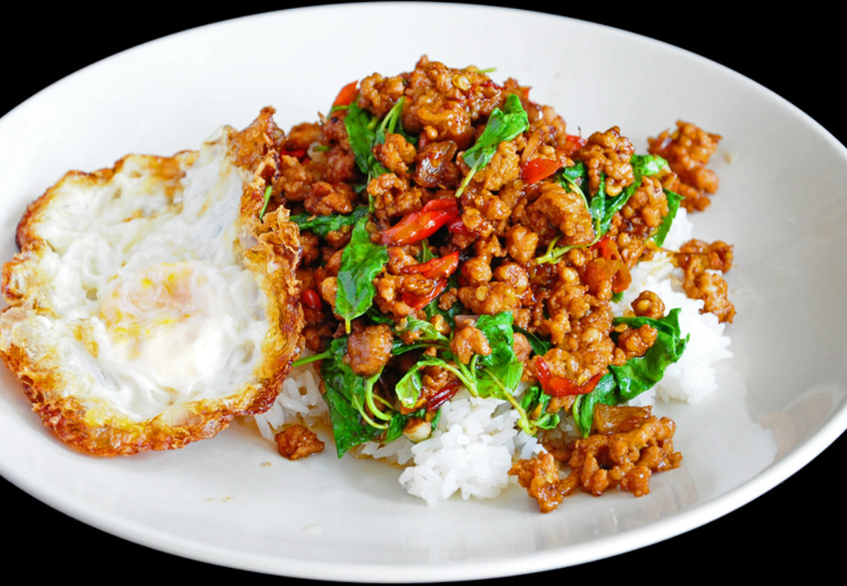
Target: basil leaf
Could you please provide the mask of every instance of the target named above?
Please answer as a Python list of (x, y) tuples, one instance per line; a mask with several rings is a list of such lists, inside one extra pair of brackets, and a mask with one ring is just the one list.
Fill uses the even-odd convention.
[(401, 335), (413, 333), (417, 334), (414, 342), (410, 344), (403, 343), (399, 338), (395, 338), (395, 343), (391, 354), (398, 355), (415, 349), (438, 345), (445, 348), (449, 348), (449, 339), (437, 331), (433, 325), (428, 321), (418, 319), (410, 316), (406, 318), (405, 327), (396, 333)]
[(291, 216), (290, 220), (298, 225), (300, 229), (310, 231), (322, 238), (326, 238), (330, 232), (340, 230), (346, 226), (352, 226), (368, 213), (368, 206), (357, 206), (352, 213), (347, 215), (335, 214), (327, 216), (313, 216), (309, 214), (298, 214)]
[(456, 193), (456, 197), (459, 197), (475, 173), (489, 163), (493, 157), (500, 143), (511, 141), (529, 128), (528, 116), (516, 94), (510, 94), (505, 102), (503, 110), (495, 108), (490, 115), (486, 126), (483, 132), (472, 147), (467, 150), (462, 156), (464, 163), (471, 168)]
[(455, 372), (455, 368), (451, 367), (445, 360), (435, 357), (428, 357), (418, 361), (395, 385), (395, 392), (398, 399), (402, 406), (407, 409), (412, 409), (416, 405), (422, 390), (422, 369), (428, 366), (439, 366)]
[(690, 335), (682, 338), (678, 318), (680, 309), (672, 309), (664, 318), (656, 319), (644, 317), (618, 318), (614, 319), (615, 324), (625, 324), (634, 328), (647, 324), (657, 329), (657, 339), (644, 356), (632, 358), (621, 366), (609, 366), (610, 372), (602, 378), (593, 391), (577, 398), (573, 410), (575, 424), (582, 435), (587, 436), (590, 432), (593, 419), (594, 406), (598, 403), (616, 405), (627, 401), (650, 389), (662, 379), (666, 368), (679, 360), (683, 353)]
[(572, 409), (572, 413), (575, 425), (577, 429), (583, 437), (587, 437), (590, 433), (593, 422), (594, 407), (599, 403), (614, 405), (620, 403), (614, 395), (617, 388), (617, 382), (613, 374), (607, 373), (598, 383), (590, 393), (579, 396), (574, 403)]
[(350, 321), (366, 313), (371, 306), (376, 290), (373, 281), (388, 261), (387, 247), (372, 243), (366, 227), (367, 218), (366, 214), (355, 223), (350, 241), (343, 251), (337, 281), (338, 285), (335, 311), (345, 322), (346, 331), (350, 333)]
[(609, 366), (617, 381), (620, 395), (623, 400), (628, 400), (651, 388), (660, 381), (667, 366), (679, 360), (683, 353), (690, 335), (682, 339), (678, 322), (679, 308), (670, 311), (668, 315), (660, 319), (653, 319), (644, 317), (628, 318), (619, 318), (614, 322), (626, 324), (632, 327), (639, 327), (646, 324), (655, 328), (658, 332), (656, 341), (643, 356), (631, 359), (621, 367)]
[(663, 219), (661, 224), (654, 235), (651, 237), (653, 241), (657, 246), (661, 247), (665, 240), (681, 204), (682, 196), (668, 189), (663, 189), (667, 199), (668, 209), (668, 213)]
[(342, 361), (346, 352), (347, 338), (343, 337), (332, 341), (329, 350), (329, 355), (321, 364), (321, 375), (325, 388), (324, 399), (327, 404), (339, 458), (356, 445), (375, 439), (383, 430), (372, 426), (362, 418), (359, 409), (355, 406), (364, 404), (367, 390), (365, 379), (355, 374), (349, 366)]
[[(521, 406), (527, 414), (527, 417), (531, 425), (538, 429), (553, 429), (559, 425), (560, 417), (559, 413), (548, 413), (546, 410), (552, 396), (545, 394), (539, 385), (534, 385), (526, 390), (521, 399)], [(537, 417), (533, 418), (529, 416), (535, 413), (538, 413)]]
[(489, 315), (481, 315), (476, 322), (476, 327), (487, 337), (491, 353), (486, 356), (476, 356), (472, 364), (479, 372), (477, 376), (477, 391), (480, 397), (491, 397), (504, 398), (513, 395), (519, 383), (522, 374), (523, 366), (514, 353), (513, 328), (513, 316), (511, 312), (503, 312), (493, 316)]
[(636, 183), (640, 185), (640, 181), (642, 177), (655, 175), (663, 170), (669, 170), (669, 165), (665, 159), (657, 155), (640, 155), (636, 154), (631, 157), (630, 163), (632, 167), (635, 180), (634, 184)]
[(370, 177), (374, 170), (382, 170), (375, 175), (387, 172), (377, 160), (372, 151), (374, 145), (376, 141), (376, 132), (378, 120), (366, 110), (359, 107), (354, 100), (349, 106), (344, 122), (350, 145), (355, 157), (355, 162), (362, 173)]
[(593, 196), (589, 208), (595, 224), (595, 241), (600, 239), (608, 232), (614, 215), (622, 208), (641, 185), (643, 177), (651, 176), (669, 168), (667, 163), (663, 158), (653, 155), (632, 155), (630, 162), (633, 170), (634, 181), (616, 196), (610, 197), (605, 195), (605, 176), (597, 193)]

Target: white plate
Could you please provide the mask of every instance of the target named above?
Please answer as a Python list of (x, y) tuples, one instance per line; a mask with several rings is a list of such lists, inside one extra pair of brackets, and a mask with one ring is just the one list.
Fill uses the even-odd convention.
[[(554, 514), (543, 516), (519, 489), (494, 502), (451, 501), (433, 510), (400, 490), (395, 471), (373, 463), (319, 457), (293, 464), (281, 459), (245, 425), (235, 425), (219, 437), (176, 452), (109, 460), (93, 459), (67, 449), (46, 432), (7, 371), (0, 376), (0, 474), (47, 504), (109, 533), (180, 556), (248, 570), (306, 578), (380, 582), (436, 581), (503, 576), (575, 565), (639, 548), (680, 534), (733, 511), (783, 481), (818, 454), (847, 427), (844, 315), (826, 311), (845, 288), (847, 151), (808, 116), (755, 83), (702, 58), (641, 37), (582, 22), (521, 11), (408, 3), (401, 5), (348, 5), (267, 14), (193, 30), (133, 49), (74, 74), (27, 101), (0, 121), (0, 187), (3, 193), (1, 259), (13, 256), (13, 229), (26, 204), (70, 168), (91, 170), (106, 166), (127, 152), (166, 154), (197, 146), (218, 124), (246, 125), (264, 104), (273, 104), (283, 129), (326, 110), (341, 85), (374, 72), (391, 73), (410, 70), (421, 53), (453, 65), (496, 66), (495, 80), (511, 76), (531, 86), (534, 100), (554, 105), (570, 124), (586, 133), (616, 124), (643, 150), (646, 138), (683, 117), (725, 136), (715, 163), (722, 185), (710, 211), (697, 217), (697, 234), (704, 239), (724, 239), (736, 244), (737, 265), (729, 277), (739, 316), (730, 330), (736, 356), (721, 372), (722, 389), (701, 405), (664, 407), (679, 424), (676, 446), (686, 455), (682, 469), (653, 478), (651, 495), (637, 499), (628, 494), (572, 497)], [(20, 530), (28, 538), (12, 552), (31, 564), (43, 558), (29, 544), (53, 530)], [(91, 548), (66, 534), (43, 541), (47, 557), (55, 539), (79, 556), (92, 556)], [(827, 86), (799, 73), (795, 79), (814, 92)], [(783, 503), (765, 515), (781, 515), (796, 504)], [(764, 543), (782, 543), (780, 538), (762, 534)]]

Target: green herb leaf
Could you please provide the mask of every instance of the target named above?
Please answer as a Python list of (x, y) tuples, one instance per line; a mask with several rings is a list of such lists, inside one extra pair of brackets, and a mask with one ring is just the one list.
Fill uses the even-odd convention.
[(343, 360), (347, 345), (347, 337), (332, 340), (327, 356), (321, 364), (321, 375), (325, 388), (324, 399), (328, 406), (337, 450), (339, 458), (356, 445), (372, 440), (382, 433), (383, 429), (370, 425), (363, 417), (359, 409), (369, 401), (366, 396), (369, 389), (372, 393), (372, 384), (368, 386), (364, 378), (355, 374)]
[(347, 226), (352, 226), (368, 214), (368, 210), (367, 206), (357, 206), (352, 213), (346, 215), (338, 214), (334, 214), (326, 216), (313, 216), (309, 214), (297, 214), (290, 217), (291, 221), (297, 224), (301, 230), (311, 231), (316, 235), (325, 239), (330, 232), (337, 231)]
[(350, 104), (344, 121), (348, 136), (349, 142), (355, 156), (356, 163), (361, 172), (370, 178), (388, 172), (378, 161), (371, 150), (376, 143), (378, 120), (366, 110), (359, 107), (355, 101)]
[(680, 195), (668, 189), (663, 189), (667, 199), (668, 209), (668, 213), (664, 217), (661, 224), (654, 235), (651, 237), (654, 243), (661, 248), (670, 230), (672, 224), (678, 212), (683, 197)]
[(422, 380), (422, 369), (428, 366), (437, 366), (445, 368), (457, 374), (457, 370), (443, 359), (436, 357), (425, 357), (417, 362), (395, 385), (395, 391), (398, 399), (402, 406), (407, 409), (413, 409), (420, 397), (423, 385)]
[(350, 321), (366, 313), (371, 306), (376, 290), (373, 281), (388, 261), (387, 247), (372, 243), (366, 227), (367, 218), (366, 214), (355, 223), (350, 241), (343, 251), (337, 280), (338, 284), (335, 311), (345, 322), (346, 331), (350, 333)]
[(456, 193), (456, 197), (459, 197), (475, 173), (488, 164), (493, 157), (500, 143), (512, 140), (529, 128), (528, 116), (516, 94), (510, 94), (505, 103), (503, 110), (496, 108), (492, 111), (487, 124), (483, 132), (472, 147), (467, 150), (462, 156), (464, 163), (471, 168)]
[(581, 434), (586, 437), (589, 433), (593, 419), (594, 406), (598, 403), (616, 405), (632, 399), (645, 391), (650, 389), (661, 380), (667, 367), (680, 359), (690, 336), (682, 338), (678, 318), (680, 309), (672, 309), (664, 318), (654, 319), (645, 317), (619, 318), (614, 319), (615, 324), (625, 324), (635, 329), (647, 323), (658, 331), (656, 341), (644, 356), (633, 358), (621, 366), (609, 366), (610, 372), (603, 377), (592, 392), (579, 397), (573, 407), (574, 420)]
[(397, 334), (401, 336), (408, 334), (415, 334), (415, 339), (414, 343), (410, 344), (403, 343), (399, 338), (395, 338), (395, 342), (392, 352), (395, 356), (412, 350), (437, 345), (444, 349), (449, 349), (449, 339), (437, 331), (433, 325), (428, 321), (422, 320), (411, 316), (406, 318), (405, 325)]
[[(533, 436), (538, 429), (553, 429), (559, 425), (560, 417), (559, 413), (548, 413), (546, 409), (552, 397), (548, 394), (544, 393), (539, 385), (533, 385), (527, 389), (522, 396), (521, 401), (521, 406), (526, 413), (530, 428), (523, 430)], [(531, 415), (537, 413), (537, 417), (532, 418)]]

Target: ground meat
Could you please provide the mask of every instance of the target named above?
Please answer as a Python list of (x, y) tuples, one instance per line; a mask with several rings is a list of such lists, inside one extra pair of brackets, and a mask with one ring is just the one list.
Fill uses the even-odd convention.
[(596, 132), (591, 135), (585, 145), (576, 152), (575, 158), (584, 162), (588, 168), (589, 182), (589, 190), (592, 195), (598, 192), (601, 182), (605, 177), (605, 190), (608, 195), (613, 196), (618, 194), (635, 180), (630, 162), (635, 150), (629, 139), (620, 135), (620, 130), (616, 125), (603, 133)]
[(531, 224), (536, 232), (549, 231), (548, 224), (554, 227), (557, 232), (561, 232), (562, 236), (557, 245), (583, 245), (590, 244), (594, 239), (594, 230), (591, 216), (582, 198), (577, 194), (569, 192), (556, 183), (543, 183), (539, 188), (540, 197), (527, 207), (527, 213)]
[(393, 344), (393, 334), (391, 328), (384, 324), (380, 324), (359, 329), (351, 333), (347, 341), (347, 352), (343, 361), (350, 366), (354, 373), (365, 378), (373, 376), (381, 371), (390, 358)]
[(405, 91), (405, 81), (401, 76), (384, 77), (377, 73), (376, 73), (361, 80), (359, 87), (358, 107), (367, 109), (380, 119), (390, 110)]
[(509, 254), (514, 260), (523, 265), (527, 264), (534, 258), (539, 239), (536, 233), (522, 225), (514, 225), (506, 234), (506, 248)]
[(397, 175), (402, 177), (406, 176), (410, 165), (415, 161), (416, 155), (416, 151), (414, 146), (405, 140), (403, 135), (387, 133), (385, 137), (385, 142), (374, 147), (374, 154), (379, 162), (383, 164), (388, 170)]
[(294, 424), (277, 433), (274, 438), (277, 444), (280, 455), (290, 460), (298, 460), (323, 451), (325, 444), (310, 430), (299, 424)]
[(456, 331), (450, 345), (451, 350), (462, 364), (468, 364), (473, 355), (487, 356), (491, 354), (491, 349), (484, 333), (472, 325), (466, 324)]
[(695, 239), (684, 244), (674, 256), (674, 263), (683, 270), (684, 275), (683, 288), (689, 298), (704, 300), (704, 306), (700, 313), (710, 312), (717, 316), (720, 322), (732, 322), (735, 314), (735, 308), (728, 298), (728, 287), (726, 281), (715, 271), (726, 272), (731, 268), (733, 257), (733, 247), (720, 240), (710, 244)]
[(638, 296), (631, 304), (631, 306), (636, 316), (658, 319), (664, 316), (665, 310), (664, 302), (654, 293), (650, 291), (643, 291)]
[(650, 153), (661, 156), (666, 160), (677, 177), (677, 181), (672, 180), (667, 187), (685, 197), (682, 204), (688, 211), (701, 211), (710, 205), (710, 200), (705, 194), (714, 194), (718, 187), (718, 179), (714, 172), (705, 168), (711, 156), (716, 150), (722, 136), (707, 132), (692, 124), (677, 120), (677, 128), (674, 132), (664, 131), (657, 137), (648, 139)]
[(704, 306), (700, 313), (711, 313), (717, 316), (720, 322), (732, 322), (736, 312), (734, 305), (728, 298), (728, 285), (722, 276), (715, 273), (703, 272), (686, 279), (683, 284), (683, 288), (689, 298), (704, 300)]
[(415, 163), (415, 168), (413, 178), (414, 182), (425, 188), (451, 187), (457, 187), (461, 178), (461, 172), (454, 160), (458, 148), (455, 142), (449, 141), (430, 142), (417, 152)]
[(564, 450), (555, 450), (556, 458), (566, 463), (571, 469), (567, 477), (561, 478), (552, 453), (545, 453), (528, 460), (519, 460), (508, 473), (518, 477), (519, 482), (538, 503), (542, 512), (546, 513), (556, 509), (563, 499), (578, 489), (599, 496), (616, 486), (639, 497), (649, 493), (649, 481), (653, 473), (679, 467), (682, 455), (674, 451), (672, 439), (675, 432), (675, 423), (669, 419), (652, 416), (650, 407), (636, 408), (599, 405), (595, 412), (595, 427), (604, 430), (568, 444)]
[(510, 311), (520, 306), (520, 298), (514, 289), (504, 282), (493, 281), (486, 285), (461, 287), (458, 291), (458, 296), (463, 305), (471, 311), (479, 315), (485, 314), (490, 315), (495, 315), (504, 311)]
[(656, 340), (658, 331), (649, 325), (645, 324), (636, 329), (628, 328), (619, 333), (616, 343), (617, 347), (623, 351), (626, 360), (636, 357), (643, 356), (652, 346)]
[(620, 211), (621, 216), (623, 220), (622, 225), (619, 229), (636, 236), (643, 240), (651, 236), (662, 223), (669, 210), (666, 196), (662, 184), (655, 176), (642, 178), (641, 184)]
[(481, 185), (488, 191), (498, 191), (506, 184), (515, 180), (520, 176), (520, 158), (516, 153), (517, 148), (514, 142), (501, 142), (490, 162), (481, 170), (476, 172), (472, 180), (476, 185)]
[(559, 469), (553, 456), (549, 453), (543, 453), (531, 459), (520, 460), (513, 465), (509, 472), (510, 476), (517, 476), (520, 485), (527, 490), (529, 496), (537, 500), (542, 513), (549, 513), (556, 509), (565, 497), (571, 494), (576, 487), (576, 483), (559, 478)]
[(292, 127), (286, 136), (283, 146), (284, 150), (291, 152), (305, 152), (309, 149), (311, 145), (320, 141), (322, 137), (322, 132), (321, 125), (313, 123), (302, 123)]
[(358, 197), (351, 186), (346, 183), (331, 184), (321, 181), (312, 185), (305, 199), (304, 206), (309, 213), (315, 215), (330, 215), (334, 213), (347, 214), (352, 212)]

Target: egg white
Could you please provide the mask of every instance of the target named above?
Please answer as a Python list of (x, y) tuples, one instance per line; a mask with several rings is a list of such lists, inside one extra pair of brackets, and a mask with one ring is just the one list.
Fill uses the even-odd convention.
[(107, 454), (176, 447), (217, 433), (233, 415), (261, 410), (273, 397), (299, 346), (299, 331), (287, 323), (299, 319), (293, 296), (296, 235), (281, 217), (273, 216), (289, 244), (287, 260), (259, 246), (261, 226), (253, 212), (258, 170), (273, 164), (273, 156), (254, 157), (247, 166), (235, 154), (250, 137), (225, 127), (196, 150), (168, 158), (128, 155), (113, 168), (93, 174), (69, 173), (29, 209), (19, 228), (19, 240), (25, 241), (20, 254), (4, 270), (4, 290), (11, 307), (0, 316), (0, 353), (24, 385), (36, 409), (61, 438), (90, 452)]

